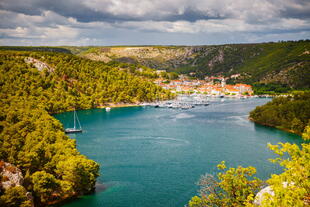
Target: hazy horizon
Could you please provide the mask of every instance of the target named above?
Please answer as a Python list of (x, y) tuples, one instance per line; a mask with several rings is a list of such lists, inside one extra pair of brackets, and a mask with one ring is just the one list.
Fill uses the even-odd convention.
[(116, 45), (118, 44), (112, 45), (0, 45), (0, 47), (25, 47), (184, 47), (207, 46), (212, 46), (231, 45), (240, 45), (259, 44), (276, 43), (283, 42), (287, 42), (291, 41), (295, 42), (300, 41), (310, 41), (309, 39), (298, 39), (296, 40), (283, 40), (264, 42), (257, 42), (241, 43), (237, 43), (217, 44), (203, 44), (189, 45), (191, 44), (185, 45), (186, 44), (180, 45), (171, 45), (173, 44), (159, 45), (154, 44), (146, 45), (138, 45), (140, 44), (132, 45)]

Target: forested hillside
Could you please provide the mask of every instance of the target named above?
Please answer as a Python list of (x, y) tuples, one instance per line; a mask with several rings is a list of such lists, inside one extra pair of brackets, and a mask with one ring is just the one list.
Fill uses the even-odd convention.
[[(51, 113), (61, 112), (66, 110), (91, 108), (103, 105), (109, 103), (135, 103), (143, 101), (152, 101), (156, 99), (168, 99), (172, 94), (141, 77), (134, 76), (125, 71), (120, 70), (120, 64), (106, 64), (99, 62), (83, 59), (75, 56), (58, 53), (49, 53), (7, 52), (0, 52), (2, 62), (1, 69), (2, 95), (1, 99), (10, 102), (10, 99), (14, 100), (18, 98), (26, 97), (30, 100), (44, 106), (47, 111)], [(47, 67), (43, 67), (40, 72), (32, 63), (26, 63), (24, 59), (30, 57), (40, 62), (46, 63)], [(122, 64), (121, 67), (128, 67)]]
[(295, 88), (310, 88), (310, 40), (305, 41), (295, 41), (272, 43), (248, 44), (238, 44), (211, 46), (147, 46), (99, 47), (95, 47), (79, 53), (79, 55), (90, 59), (108, 62), (112, 60), (123, 62), (139, 63), (146, 66), (157, 69), (164, 69), (181, 73), (190, 74), (195, 77), (202, 78), (206, 75), (222, 75), (229, 78), (232, 74), (238, 77), (228, 80), (249, 83), (274, 83)]
[(304, 92), (299, 92), (287, 97), (281, 97), (275, 98), (270, 102), (262, 106), (259, 106), (250, 113), (250, 119), (260, 124), (279, 128), (280, 129), (284, 129), (290, 131), (294, 133), (301, 134), (304, 130), (306, 126), (310, 124), (310, 91)]
[[(169, 92), (155, 85), (142, 76), (133, 76), (127, 70), (121, 71), (120, 65), (114, 63), (110, 65), (80, 58), (75, 56), (61, 53), (1, 51), (0, 56), (0, 159), (1, 168), (4, 162), (11, 163), (20, 169), (24, 178), (22, 186), (12, 187), (5, 191), (0, 184), (0, 206), (32, 206), (25, 192), (31, 192), (37, 206), (43, 206), (57, 203), (79, 195), (91, 192), (94, 188), (99, 169), (99, 165), (95, 162), (86, 158), (77, 151), (75, 141), (64, 134), (63, 128), (59, 121), (52, 117), (50, 113), (62, 112), (67, 110), (92, 108), (110, 103), (134, 103), (142, 101), (151, 101), (157, 99), (166, 99), (172, 96)], [(2, 175), (0, 170), (1, 183), (7, 181), (8, 177)], [(130, 66), (123, 63), (122, 67)]]
[(155, 69), (163, 69), (172, 72), (176, 72), (180, 74), (189, 74), (194, 77), (203, 79), (206, 75), (211, 76), (216, 76), (221, 75), (227, 77), (229, 82), (242, 82), (252, 84), (266, 84), (275, 86), (278, 88), (288, 88), (301, 89), (310, 88), (310, 40), (301, 40), (299, 41), (294, 41), (271, 43), (236, 44), (222, 45), (198, 46), (106, 46), (102, 47), (98, 46), (88, 46), (78, 47), (72, 46), (50, 47), (0, 47), (0, 51), (10, 49), (24, 51), (54, 51), (73, 54), (90, 59), (101, 61), (107, 63), (112, 61), (138, 64)]

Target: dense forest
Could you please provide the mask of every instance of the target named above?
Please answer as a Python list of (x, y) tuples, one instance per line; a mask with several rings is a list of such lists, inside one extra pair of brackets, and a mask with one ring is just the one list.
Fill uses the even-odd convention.
[(262, 83), (254, 83), (252, 86), (254, 93), (254, 94), (259, 95), (264, 95), (268, 94), (268, 95), (285, 94), (283, 93), (287, 94), (291, 93), (295, 91), (294, 89), (289, 87), (289, 86), (282, 84), (276, 84), (268, 83), (270, 84)]
[(250, 114), (250, 119), (257, 123), (262, 124), (267, 126), (278, 127), (276, 128), (287, 130), (294, 133), (301, 134), (304, 130), (306, 126), (310, 124), (310, 91), (303, 92), (297, 92), (287, 97), (279, 97), (275, 98), (270, 102), (262, 106), (256, 107)]
[[(0, 206), (32, 206), (25, 192), (31, 192), (36, 206), (44, 206), (61, 202), (61, 201), (93, 191), (100, 166), (95, 162), (86, 158), (77, 151), (75, 141), (64, 134), (63, 127), (60, 122), (51, 116), (51, 114), (75, 109), (86, 109), (105, 105), (111, 103), (137, 103), (143, 101), (152, 101), (156, 99), (166, 99), (173, 96), (170, 92), (163, 89), (150, 82), (143, 74), (136, 76), (131, 74), (129, 68), (134, 66), (128, 64), (122, 65), (116, 63), (110, 64), (83, 59), (69, 54), (50, 52), (36, 52), (0, 51), (0, 102), (1, 106), (0, 117), (0, 176), (2, 169), (14, 173), (15, 169), (11, 167), (4, 168), (8, 162), (21, 170), (23, 177), (23, 185), (12, 187), (6, 190), (0, 186)], [(1, 181), (6, 182), (9, 177), (1, 176)]]
[[(95, 162), (86, 158), (77, 151), (75, 141), (64, 134), (62, 126), (59, 121), (50, 116), (45, 110), (33, 103), (28, 101), (25, 96), (25, 99), (13, 101), (10, 105), (6, 104), (4, 110), (1, 110), (0, 156), (3, 161), (10, 163), (18, 167), (22, 171), (23, 179), (23, 186), (13, 186), (5, 191), (1, 190), (0, 201), (0, 206), (31, 206), (25, 192), (31, 192), (36, 206), (43, 206), (56, 203), (66, 199), (93, 191), (96, 179), (99, 175), (99, 165)], [(8, 177), (2, 176), (1, 181), (6, 181)], [(14, 170), (7, 169), (14, 174)]]
[[(27, 97), (27, 99), (38, 104), (43, 105), (46, 110), (51, 113), (55, 113), (74, 109), (86, 109), (105, 105), (109, 103), (136, 103), (144, 101), (152, 101), (158, 99), (167, 99), (173, 96), (171, 93), (142, 78), (130, 74), (124, 69), (132, 65), (124, 64), (106, 64), (77, 57), (73, 55), (69, 55), (60, 53), (20, 52), (0, 52), (1, 58), (1, 81), (2, 99), (8, 102), (12, 99)], [(46, 64), (39, 71), (33, 64), (25, 63), (27, 56)]]

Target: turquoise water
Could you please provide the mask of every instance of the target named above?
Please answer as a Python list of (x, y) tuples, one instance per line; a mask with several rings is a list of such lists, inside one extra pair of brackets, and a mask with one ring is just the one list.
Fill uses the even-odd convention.
[[(95, 194), (86, 196), (65, 205), (67, 207), (148, 207), (158, 207), (167, 206), (171, 207), (184, 206), (192, 196), (198, 193), (196, 183), (202, 174), (209, 173), (214, 175), (218, 172), (215, 166), (224, 159), (229, 167), (235, 167), (239, 165), (246, 166), (251, 165), (257, 168), (257, 176), (263, 179), (267, 178), (270, 174), (280, 172), (280, 168), (267, 160), (274, 156), (266, 147), (267, 143), (290, 142), (300, 142), (298, 136), (275, 129), (254, 124), (247, 119), (248, 112), (257, 106), (266, 103), (269, 99), (227, 99), (223, 102), (219, 99), (213, 99), (208, 106), (186, 110), (145, 107), (113, 108), (110, 112), (100, 109), (78, 111), (78, 116), (85, 131), (81, 134), (69, 135), (76, 140), (79, 151), (101, 164), (100, 176), (98, 182), (104, 184), (104, 190), (99, 190)], [(72, 112), (55, 115), (67, 127), (72, 127)]]

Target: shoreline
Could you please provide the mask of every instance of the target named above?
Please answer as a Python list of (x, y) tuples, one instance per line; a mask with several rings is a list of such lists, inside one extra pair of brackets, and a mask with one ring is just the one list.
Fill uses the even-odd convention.
[[(111, 108), (116, 108), (133, 107), (142, 107), (141, 103), (106, 103), (106, 104), (93, 107), (89, 108), (78, 109), (76, 110), (81, 110), (98, 109), (102, 109), (110, 107)], [(63, 111), (52, 113), (51, 114), (51, 115), (56, 114), (64, 113), (66, 112), (70, 112), (74, 111), (74, 108), (70, 108), (70, 109)], [(257, 97), (253, 96), (249, 96), (243, 99), (254, 98), (273, 98), (272, 96), (266, 97), (268, 96), (261, 96)], [(234, 98), (239, 99), (239, 97), (233, 96), (225, 96), (222, 98)], [(221, 97), (217, 97), (211, 96), (208, 98), (215, 98), (222, 99)], [(150, 103), (154, 103), (156, 102), (152, 102)], [(171, 100), (173, 100), (172, 98)]]
[(94, 107), (96, 108), (100, 108), (100, 109), (104, 108), (108, 108), (108, 107), (112, 108), (116, 108), (131, 107), (137, 107), (141, 106), (140, 103), (135, 103), (137, 104), (133, 103), (127, 104), (122, 103), (116, 104), (118, 103), (108, 103), (110, 104)]
[[(136, 103), (138, 104), (115, 104), (105, 105), (93, 107), (89, 108), (77, 109), (77, 111), (84, 110), (97, 109), (101, 109), (109, 107), (112, 108), (116, 108), (133, 107), (139, 107), (141, 106), (140, 103)], [(70, 108), (70, 109), (63, 111), (52, 113), (50, 115), (58, 114), (63, 113), (70, 112), (74, 111), (74, 108)]]
[(256, 121), (250, 117), (248, 117), (248, 121), (249, 120), (254, 123), (257, 124), (261, 125), (262, 126), (270, 127), (276, 129), (287, 132), (288, 133), (294, 134), (300, 136), (302, 136), (302, 134), (299, 134), (290, 129), (284, 128), (280, 126), (274, 126), (266, 124), (261, 123)]

